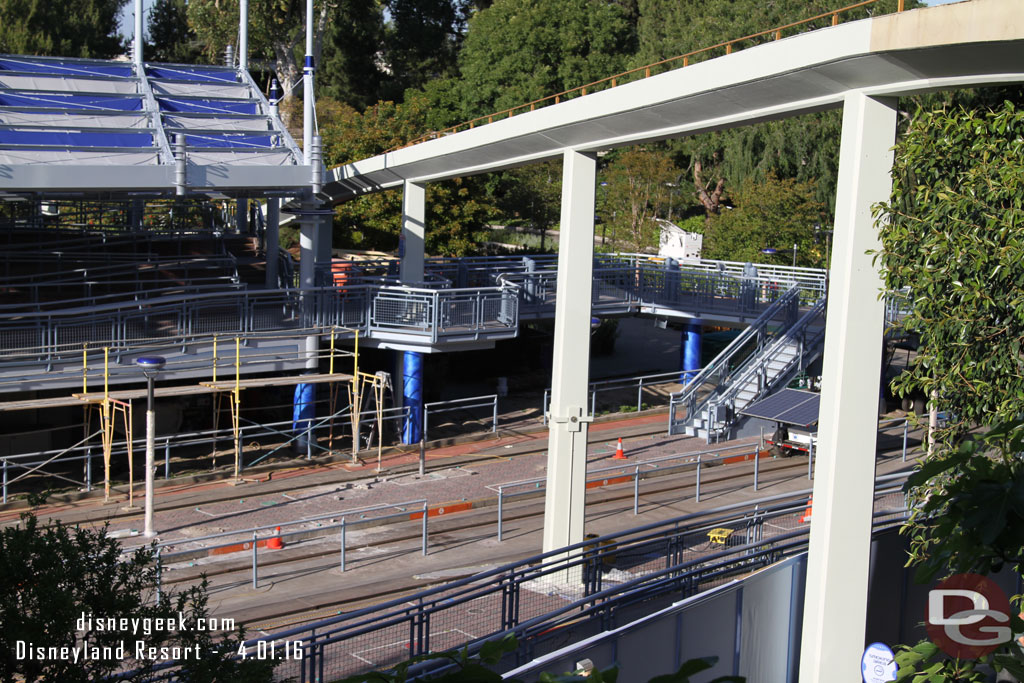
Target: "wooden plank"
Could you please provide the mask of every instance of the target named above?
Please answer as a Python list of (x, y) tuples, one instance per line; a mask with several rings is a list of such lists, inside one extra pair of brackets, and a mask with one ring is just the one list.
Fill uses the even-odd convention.
[[(0, 412), (70, 407), (103, 402), (103, 391), (86, 393), (74, 393), (70, 396), (4, 402), (0, 402)], [(240, 380), (239, 389), (269, 386), (284, 386), (306, 383), (316, 384), (334, 382), (347, 382), (352, 380), (352, 375), (343, 373), (300, 375), (265, 378), (248, 378)], [(236, 387), (233, 379), (229, 381), (203, 382), (192, 385), (166, 386), (157, 385), (154, 391), (155, 397), (159, 398), (205, 394), (232, 390)], [(109, 396), (113, 400), (126, 401), (145, 398), (147, 394), (146, 389), (110, 391)]]

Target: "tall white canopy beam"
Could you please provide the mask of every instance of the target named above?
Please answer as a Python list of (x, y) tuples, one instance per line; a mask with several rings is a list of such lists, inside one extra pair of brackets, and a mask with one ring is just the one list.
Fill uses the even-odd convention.
[(897, 114), (895, 99), (875, 99), (858, 92), (845, 97), (822, 381), (819, 439), (801, 647), (800, 681), (860, 682), (860, 657), (864, 647), (879, 394), (884, 316), (884, 303), (876, 296), (883, 282), (867, 251), (881, 248), (871, 211), (872, 204), (889, 199)]
[(562, 201), (554, 339), (545, 514), (543, 549), (549, 551), (582, 541), (584, 534), (584, 507), (588, 425), (593, 416), (587, 416), (588, 393), (596, 167), (596, 155), (567, 150), (563, 155)]
[(403, 206), (400, 240), (400, 280), (404, 283), (422, 283), (424, 278), (426, 208), (426, 189), (424, 185), (410, 182), (404, 183)]

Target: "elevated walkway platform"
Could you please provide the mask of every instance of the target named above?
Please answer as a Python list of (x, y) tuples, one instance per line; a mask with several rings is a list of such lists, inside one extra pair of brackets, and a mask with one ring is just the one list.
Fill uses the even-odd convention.
[[(333, 333), (338, 343), (351, 344), (358, 332), (361, 344), (389, 349), (440, 352), (493, 346), (496, 341), (517, 337), (520, 321), (553, 318), (557, 297), (557, 264), (554, 256), (490, 258), (432, 259), (427, 262), (427, 281), (417, 287), (403, 285), (397, 278), (397, 260), (351, 262), (337, 282), (309, 290), (270, 290), (244, 286), (135, 296), (94, 305), (80, 299), (63, 308), (58, 302), (0, 310), (0, 392), (72, 387), (81, 384), (84, 368), (93, 383), (104, 348), (109, 349), (112, 383), (139, 381), (132, 365), (135, 356), (156, 353), (169, 358), (166, 376), (181, 379), (208, 376), (218, 338), (222, 345), (241, 337), (245, 373), (292, 372), (304, 367), (308, 358), (304, 337), (318, 334), (322, 342)], [(645, 255), (630, 254), (595, 258), (592, 310), (598, 316), (646, 315), (681, 320), (696, 317), (738, 326), (755, 320), (785, 292), (796, 287), (800, 306), (810, 305), (824, 294), (827, 276), (825, 270), (744, 264), (709, 260), (679, 263)]]

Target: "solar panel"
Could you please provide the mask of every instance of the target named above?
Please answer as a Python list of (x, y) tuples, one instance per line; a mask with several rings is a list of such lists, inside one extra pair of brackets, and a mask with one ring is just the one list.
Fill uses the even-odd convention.
[(819, 415), (820, 394), (801, 390), (789, 389), (785, 389), (754, 403), (738, 412), (743, 415), (780, 422), (801, 427), (809, 427), (817, 423)]

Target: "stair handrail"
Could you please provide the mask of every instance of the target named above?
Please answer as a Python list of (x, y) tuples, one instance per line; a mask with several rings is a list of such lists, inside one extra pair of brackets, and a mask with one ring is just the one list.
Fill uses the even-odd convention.
[(678, 405), (687, 404), (689, 408), (688, 418), (695, 414), (696, 407), (695, 400), (696, 393), (702, 384), (708, 380), (713, 373), (719, 371), (723, 365), (728, 363), (753, 336), (762, 332), (767, 326), (774, 319), (788, 306), (799, 297), (800, 291), (799, 285), (795, 284), (760, 314), (755, 320), (706, 366), (680, 391), (670, 395), (670, 408), (671, 416), (670, 421), (674, 422), (674, 411)]
[[(764, 365), (772, 360), (791, 339), (805, 331), (810, 325), (812, 321), (824, 313), (827, 300), (823, 297), (796, 322), (760, 353), (752, 355), (737, 372), (734, 381), (716, 397), (716, 403), (727, 403), (732, 406), (735, 400), (735, 396), (751, 377), (756, 372)], [(768, 392), (775, 382), (764, 384), (752, 400), (758, 400)], [(786, 374), (794, 362), (800, 360), (797, 354), (776, 377), (781, 377)], [(816, 342), (824, 332), (824, 327), (812, 341)]]

